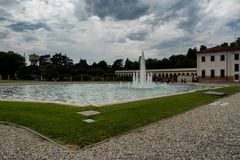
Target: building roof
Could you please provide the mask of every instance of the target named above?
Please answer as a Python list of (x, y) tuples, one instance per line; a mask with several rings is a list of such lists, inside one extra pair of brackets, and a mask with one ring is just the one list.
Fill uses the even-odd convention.
[(217, 46), (215, 47), (210, 48), (203, 50), (202, 50), (198, 52), (199, 54), (208, 53), (212, 53), (227, 52), (240, 51), (240, 46)]

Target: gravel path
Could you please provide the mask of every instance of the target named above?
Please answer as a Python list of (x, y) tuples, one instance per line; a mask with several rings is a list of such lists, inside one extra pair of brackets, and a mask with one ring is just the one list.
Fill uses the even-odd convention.
[(200, 107), (182, 114), (158, 122), (150, 126), (138, 130), (134, 132), (117, 138), (113, 138), (107, 142), (102, 143), (90, 148), (73, 153), (63, 149), (23, 129), (6, 125), (0, 125), (0, 159), (55, 159), (124, 159), (225, 159), (240, 159), (240, 93), (239, 93), (232, 96), (224, 98), (214, 103)]

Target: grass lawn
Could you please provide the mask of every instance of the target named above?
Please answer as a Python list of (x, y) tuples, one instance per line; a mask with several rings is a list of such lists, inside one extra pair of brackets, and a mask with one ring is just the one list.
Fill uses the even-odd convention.
[[(140, 101), (97, 108), (80, 108), (71, 106), (67, 106), (55, 104), (45, 104), (21, 102), (8, 102), (0, 101), (0, 121), (10, 122), (28, 127), (38, 132), (63, 145), (72, 145), (81, 147), (98, 142), (105, 139), (115, 136), (159, 120), (188, 110), (213, 101), (221, 97), (206, 94), (202, 91), (197, 91), (197, 92), (179, 95)], [(82, 121), (85, 117), (76, 113), (77, 112), (92, 109), (102, 112), (100, 114), (88, 117), (97, 121), (95, 123), (87, 124)], [(240, 86), (234, 86), (214, 90), (226, 93), (229, 95), (240, 91)]]
[(33, 80), (0, 80), (0, 84), (4, 84), (13, 83), (13, 84), (16, 83), (26, 83), (37, 82)]

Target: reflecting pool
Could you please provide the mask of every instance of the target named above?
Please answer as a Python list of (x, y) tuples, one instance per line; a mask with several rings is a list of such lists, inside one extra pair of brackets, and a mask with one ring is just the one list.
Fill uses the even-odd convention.
[(182, 85), (172, 84), (168, 85), (164, 84), (156, 84), (154, 88), (148, 89), (136, 89), (129, 87), (129, 84), (125, 83), (124, 84), (108, 83), (82, 83), (84, 84), (79, 83), (77, 84), (45, 84), (23, 85), (12, 85), (0, 86), (0, 99), (19, 100), (28, 100), (45, 101), (62, 102), (73, 103), (83, 105), (100, 105), (114, 103), (125, 102), (137, 99), (148, 98), (152, 97), (172, 94), (176, 93), (189, 91), (197, 89), (201, 89), (205, 86), (197, 85)]

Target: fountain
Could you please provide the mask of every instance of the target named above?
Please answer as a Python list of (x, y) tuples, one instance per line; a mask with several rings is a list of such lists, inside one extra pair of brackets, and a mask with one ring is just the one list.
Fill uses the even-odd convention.
[(142, 56), (140, 56), (140, 70), (138, 71), (134, 74), (133, 75), (132, 88), (153, 88), (155, 84), (152, 80), (153, 78), (152, 73), (146, 73), (146, 67), (145, 63), (144, 52), (142, 52)]

